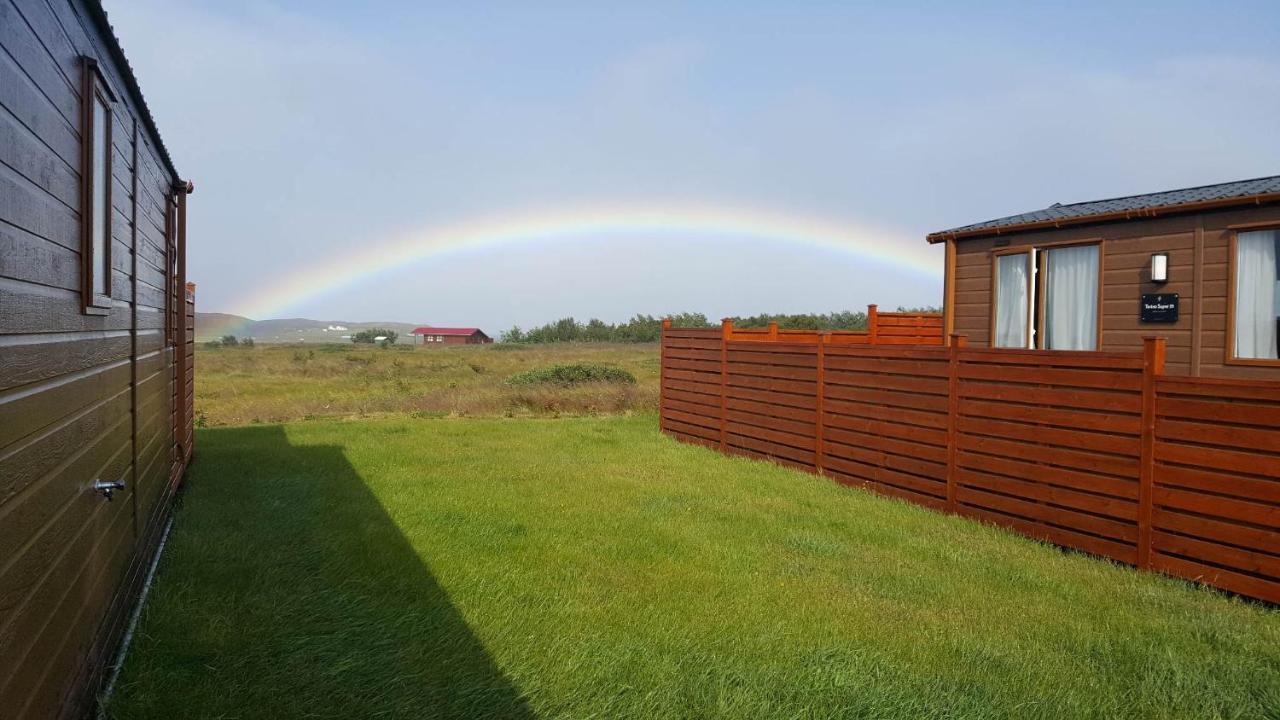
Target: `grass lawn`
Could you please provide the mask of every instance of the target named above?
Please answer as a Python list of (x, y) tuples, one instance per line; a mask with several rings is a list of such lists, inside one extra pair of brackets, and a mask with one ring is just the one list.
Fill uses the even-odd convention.
[(108, 715), (118, 718), (418, 718), (449, 717), (694, 718), (1273, 717), (1280, 707), (1280, 613), (1183, 583), (1137, 572), (771, 465), (727, 457), (664, 439), (651, 415), (603, 418), (330, 421), (203, 430), (166, 552)]
[[(540, 416), (596, 414), (658, 409), (659, 350), (656, 344), (581, 343), (525, 346), (504, 344), (427, 348), (419, 346), (370, 347), (348, 343), (325, 345), (261, 345), (251, 348), (197, 348), (195, 389), (196, 423), (205, 427), (324, 418), (356, 418), (398, 413), (414, 413), (427, 416), (473, 416), (477, 415)], [(637, 384), (592, 383), (572, 388), (513, 386), (506, 382), (511, 375), (566, 362), (594, 363), (626, 370), (636, 376)]]

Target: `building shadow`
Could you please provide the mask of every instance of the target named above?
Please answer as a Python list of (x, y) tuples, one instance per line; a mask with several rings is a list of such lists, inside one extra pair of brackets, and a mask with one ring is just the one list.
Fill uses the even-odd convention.
[(292, 446), (280, 426), (202, 430), (175, 524), (141, 624), (107, 714), (112, 717), (415, 718), (533, 718), (520, 692), (498, 667), (444, 590), (338, 446)]

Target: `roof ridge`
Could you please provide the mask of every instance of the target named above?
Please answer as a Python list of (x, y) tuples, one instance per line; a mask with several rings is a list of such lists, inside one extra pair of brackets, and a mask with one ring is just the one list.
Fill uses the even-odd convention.
[(1223, 186), (1280, 179), (1280, 175), (1270, 175), (1253, 178), (1220, 182), (1158, 191), (1139, 193), (1134, 194), (1067, 203), (1054, 203), (1042, 209), (1065, 208), (1080, 205), (1111, 202), (1171, 193), (1188, 192)]
[(1253, 178), (1063, 204), (1056, 203), (1047, 207), (1009, 215), (931, 233), (926, 237), (932, 244), (950, 238), (972, 237), (1108, 220), (1123, 220), (1138, 217), (1150, 217), (1169, 212), (1189, 212), (1196, 209), (1218, 208), (1254, 202), (1280, 202), (1280, 174)]

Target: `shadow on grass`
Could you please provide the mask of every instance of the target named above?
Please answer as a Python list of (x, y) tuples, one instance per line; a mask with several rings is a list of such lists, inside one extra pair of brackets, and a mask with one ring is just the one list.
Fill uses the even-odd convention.
[(112, 717), (251, 717), (532, 718), (517, 688), (503, 675), (446, 593), (337, 446), (292, 446), (281, 427), (251, 427), (202, 430), (185, 498), (131, 654), (108, 712)]

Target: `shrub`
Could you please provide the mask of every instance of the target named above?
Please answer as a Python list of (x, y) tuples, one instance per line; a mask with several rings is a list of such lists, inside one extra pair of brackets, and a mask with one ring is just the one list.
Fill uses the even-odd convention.
[(223, 335), (220, 342), (224, 346), (235, 346), (239, 344), (236, 336), (232, 335)]
[(253, 348), (255, 344), (253, 338), (247, 337), (240, 340), (239, 343), (242, 347)]
[(359, 344), (373, 344), (377, 342), (381, 343), (382, 347), (387, 347), (394, 344), (397, 338), (397, 333), (393, 331), (383, 328), (369, 328), (369, 329), (358, 331), (352, 335), (352, 342)]
[(589, 363), (573, 363), (571, 364), (559, 364), (530, 370), (512, 375), (508, 379), (508, 384), (517, 385), (548, 384), (567, 386), (594, 382), (636, 384), (636, 378), (629, 372), (619, 368)]

